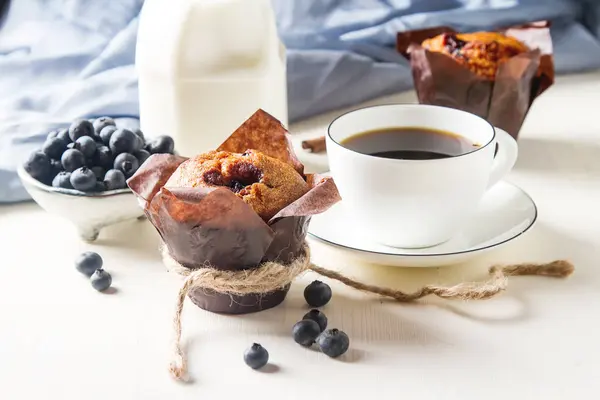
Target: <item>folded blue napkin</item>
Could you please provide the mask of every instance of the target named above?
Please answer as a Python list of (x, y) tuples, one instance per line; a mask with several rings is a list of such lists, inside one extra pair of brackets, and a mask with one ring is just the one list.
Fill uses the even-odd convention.
[[(545, 19), (551, 20), (557, 73), (568, 73), (600, 68), (600, 4), (593, 0), (273, 0), (280, 34), (288, 49), (288, 84), (290, 120), (295, 120), (378, 96), (412, 88), (409, 65), (393, 49), (397, 32), (432, 26), (447, 25), (462, 31), (481, 30)], [(0, 204), (29, 199), (15, 173), (16, 166), (24, 161), (30, 152), (40, 147), (48, 131), (66, 125), (75, 118), (107, 115), (124, 118), (123, 122), (135, 126), (138, 114), (137, 83), (133, 66), (138, 16), (144, 0), (95, 1), (91, 0), (37, 0), (13, 1), (0, 22)]]

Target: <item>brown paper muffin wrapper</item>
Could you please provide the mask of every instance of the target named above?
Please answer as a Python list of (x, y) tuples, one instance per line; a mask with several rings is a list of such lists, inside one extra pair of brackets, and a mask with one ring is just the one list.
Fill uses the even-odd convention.
[(516, 56), (499, 66), (495, 80), (489, 80), (479, 76), (447, 55), (425, 49), (420, 45), (424, 40), (442, 33), (458, 33), (449, 27), (438, 27), (399, 33), (397, 37), (397, 50), (410, 60), (415, 88), (420, 103), (450, 107), (466, 111), (485, 118), (492, 124), (508, 132), (516, 139), (526, 116), (534, 100), (554, 83), (554, 69), (552, 43), (548, 22), (544, 21), (503, 29), (499, 31), (519, 39), (532, 50)]
[[(137, 196), (148, 218), (160, 235), (171, 256), (182, 265), (189, 268), (208, 265), (221, 270), (239, 270), (255, 268), (263, 262), (272, 261), (287, 263), (301, 254), (311, 216), (325, 211), (340, 199), (334, 180), (313, 175), (304, 176), (310, 188), (306, 194), (283, 209), (268, 221), (263, 221), (254, 210), (227, 188), (164, 188), (165, 183), (176, 169), (186, 158), (165, 154), (157, 154), (150, 157), (128, 181), (128, 185)], [(280, 122), (260, 109), (229, 137), (218, 149), (241, 153), (250, 148), (289, 163), (301, 174), (304, 168), (295, 155), (287, 132)], [(200, 289), (193, 289), (188, 296), (198, 306), (207, 310), (220, 313), (237, 314), (259, 311), (275, 306), (283, 301), (290, 287), (285, 287), (271, 293), (241, 296), (232, 296)]]

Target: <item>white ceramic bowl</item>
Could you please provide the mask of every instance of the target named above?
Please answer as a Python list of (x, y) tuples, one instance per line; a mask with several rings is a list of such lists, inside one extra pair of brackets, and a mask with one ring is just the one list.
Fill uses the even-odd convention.
[(21, 165), (17, 171), (20, 178), (25, 188), (35, 202), (48, 212), (62, 217), (72, 222), (76, 227), (82, 239), (86, 241), (94, 241), (98, 236), (102, 228), (123, 221), (143, 217), (144, 213), (140, 207), (134, 195), (129, 188), (107, 191), (99, 193), (86, 193), (71, 189), (55, 188), (44, 184), (29, 175)]

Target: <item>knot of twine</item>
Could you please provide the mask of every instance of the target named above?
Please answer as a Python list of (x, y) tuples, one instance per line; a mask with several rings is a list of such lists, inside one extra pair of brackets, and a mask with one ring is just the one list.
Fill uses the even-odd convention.
[(194, 269), (186, 268), (172, 258), (165, 245), (162, 249), (162, 258), (168, 270), (186, 277), (185, 281), (178, 294), (176, 312), (173, 321), (175, 335), (173, 361), (169, 364), (169, 371), (176, 380), (186, 380), (187, 368), (187, 361), (181, 346), (182, 323), (181, 318), (185, 300), (190, 291), (195, 288), (202, 288), (225, 294), (234, 295), (265, 294), (283, 288), (292, 282), (296, 277), (309, 270), (358, 290), (391, 298), (399, 302), (409, 303), (432, 294), (447, 299), (476, 300), (485, 300), (493, 297), (506, 289), (508, 276), (520, 276), (531, 275), (564, 278), (572, 274), (575, 266), (565, 260), (559, 260), (544, 264), (534, 264), (528, 263), (490, 267), (488, 280), (481, 282), (464, 282), (451, 286), (427, 285), (413, 292), (408, 292), (367, 284), (347, 277), (338, 272), (316, 266), (310, 262), (310, 249), (305, 242), (303, 249), (303, 253), (287, 265), (272, 261), (266, 262), (253, 269), (233, 271), (216, 269), (207, 265)]

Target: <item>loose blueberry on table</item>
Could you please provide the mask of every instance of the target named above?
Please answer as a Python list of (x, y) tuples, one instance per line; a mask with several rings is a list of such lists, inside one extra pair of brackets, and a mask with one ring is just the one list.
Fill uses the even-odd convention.
[(103, 260), (99, 254), (94, 252), (84, 252), (76, 259), (75, 264), (77, 270), (82, 273), (90, 277), (93, 275), (96, 270), (102, 268), (103, 264)]
[(319, 326), (320, 327), (320, 331), (322, 332), (326, 329), (328, 321), (326, 315), (322, 312), (316, 309), (313, 309), (303, 316), (303, 320), (312, 320), (316, 322)]
[(321, 307), (325, 305), (330, 301), (332, 296), (332, 292), (330, 286), (320, 281), (315, 280), (306, 287), (304, 291), (304, 296), (306, 301), (310, 306), (315, 307)]
[(108, 272), (101, 268), (99, 268), (94, 272), (90, 278), (90, 281), (93, 288), (101, 292), (107, 290), (111, 286), (112, 282), (112, 277)]
[(132, 176), (137, 170), (152, 154), (163, 153), (174, 154), (174, 142), (170, 136), (158, 136), (146, 142), (142, 130), (131, 131), (117, 127), (115, 121), (109, 117), (101, 117), (89, 120), (82, 119), (74, 121), (68, 129), (62, 129), (49, 132), (41, 149), (32, 153), (24, 165), (25, 170), (34, 178), (43, 183), (57, 188), (78, 190), (92, 193), (127, 188), (126, 179)]
[(269, 359), (269, 354), (267, 350), (261, 345), (255, 342), (252, 346), (245, 350), (244, 355), (244, 360), (247, 365), (253, 369), (257, 369), (261, 368), (266, 365)]
[(346, 333), (337, 329), (329, 329), (320, 334), (317, 339), (317, 344), (322, 352), (331, 358), (335, 358), (340, 356), (348, 350), (349, 346), (349, 338)]
[(303, 319), (295, 324), (292, 330), (292, 334), (295, 342), (303, 346), (308, 347), (312, 345), (315, 341), (321, 332), (319, 324), (313, 320), (309, 319)]

